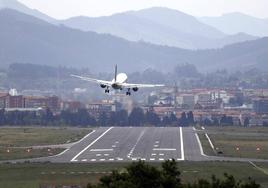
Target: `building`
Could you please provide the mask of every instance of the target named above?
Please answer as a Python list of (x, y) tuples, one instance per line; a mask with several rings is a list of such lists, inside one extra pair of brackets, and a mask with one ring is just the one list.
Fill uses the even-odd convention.
[(68, 110), (72, 112), (76, 112), (80, 109), (84, 107), (83, 106), (81, 102), (77, 101), (62, 101), (60, 104), (60, 109), (63, 110)]
[(118, 111), (118, 110), (122, 109), (122, 107), (120, 103), (108, 101), (101, 101), (103, 102), (90, 103), (86, 104), (85, 107), (89, 113), (90, 114), (97, 118), (101, 113), (105, 113), (110, 114), (112, 112)]
[(258, 114), (268, 114), (268, 97), (261, 97), (253, 99), (253, 111)]
[(211, 101), (211, 94), (209, 93), (199, 93), (197, 96), (197, 103), (200, 103), (207, 102)]
[(6, 108), (6, 104), (8, 93), (0, 93), (0, 109)]
[(60, 100), (57, 96), (47, 97), (40, 97), (27, 96), (23, 97), (23, 107), (26, 108), (48, 108), (53, 111), (56, 112), (60, 110)]
[(189, 109), (193, 109), (195, 104), (195, 96), (191, 94), (182, 94), (184, 95), (177, 96), (176, 101), (177, 99), (177, 104), (182, 106), (182, 108)]
[(22, 95), (14, 96), (13, 96), (8, 93), (4, 93), (0, 94), (0, 108), (24, 108), (23, 100), (23, 96)]

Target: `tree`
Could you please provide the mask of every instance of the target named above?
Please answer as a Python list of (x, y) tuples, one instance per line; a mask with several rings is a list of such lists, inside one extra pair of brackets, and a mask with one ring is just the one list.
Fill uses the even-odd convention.
[(128, 126), (128, 112), (125, 110), (121, 110), (118, 112), (116, 112), (116, 121), (118, 126)]
[(0, 125), (4, 125), (5, 123), (5, 113), (4, 109), (1, 109), (0, 112)]
[(164, 116), (162, 120), (162, 124), (163, 126), (167, 126), (171, 124), (171, 121), (169, 117), (168, 116)]
[(179, 170), (178, 169), (176, 161), (173, 159), (171, 160), (169, 160), (163, 163), (162, 164), (162, 172), (163, 176), (162, 183), (164, 188), (178, 188), (182, 187), (181, 183), (180, 174), (181, 174)]
[(104, 126), (102, 127), (107, 126), (108, 122), (108, 118), (106, 113), (105, 112), (101, 112), (103, 113), (100, 113), (98, 120), (99, 127), (100, 126)]
[(182, 184), (180, 177), (180, 172), (178, 169), (177, 163), (173, 160), (169, 160), (162, 163), (162, 168), (158, 168), (145, 163), (141, 161), (130, 164), (124, 171), (120, 172), (116, 170), (111, 174), (100, 178), (100, 183), (94, 186), (95, 185), (88, 184), (87, 188), (187, 188), (248, 188), (260, 188), (260, 185), (253, 180), (249, 178), (246, 182), (242, 182), (235, 179), (232, 175), (224, 174), (224, 178), (219, 179), (213, 175), (210, 181), (204, 179), (200, 179), (196, 182), (187, 184)]
[(180, 122), (180, 126), (188, 126), (189, 124), (186, 113), (184, 111), (181, 115), (181, 117), (179, 121)]
[(147, 112), (145, 115), (145, 122), (153, 126), (158, 126), (160, 123), (160, 119), (158, 115), (156, 113), (152, 112)]
[(244, 127), (248, 127), (250, 123), (250, 121), (248, 117), (246, 117), (244, 121)]
[(212, 122), (214, 126), (218, 126), (219, 124), (219, 120), (215, 117), (213, 117), (212, 120)]
[(223, 115), (223, 116), (220, 120), (220, 125), (224, 126), (228, 126), (233, 125), (233, 118), (229, 116)]
[(127, 166), (127, 174), (128, 172), (130, 182), (131, 182), (139, 188), (160, 188), (161, 186), (161, 171), (157, 169), (157, 168), (147, 164), (144, 162), (140, 161), (136, 163), (132, 163), (128, 168)]
[(42, 125), (51, 125), (53, 123), (54, 117), (53, 112), (48, 108), (47, 108), (45, 113), (43, 114), (42, 119)]
[(177, 126), (178, 120), (175, 114), (173, 113), (171, 113), (170, 118), (169, 118), (172, 125), (173, 125)]
[(192, 111), (191, 111), (187, 113), (187, 117), (189, 125), (194, 125), (194, 116)]
[(208, 126), (214, 125), (213, 124), (213, 123), (209, 118), (205, 118), (204, 122), (203, 120), (203, 125)]
[(129, 117), (129, 125), (132, 126), (142, 126), (144, 123), (144, 114), (142, 109), (140, 108), (134, 108), (130, 114)]

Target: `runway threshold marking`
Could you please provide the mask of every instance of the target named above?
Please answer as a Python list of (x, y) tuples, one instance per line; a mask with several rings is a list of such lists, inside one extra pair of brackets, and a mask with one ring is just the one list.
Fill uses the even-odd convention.
[(153, 151), (176, 151), (176, 148), (153, 148)]
[(96, 139), (90, 144), (77, 154), (71, 161), (72, 162), (78, 161), (75, 159), (78, 157), (85, 151), (94, 144), (106, 134), (112, 129), (114, 128), (112, 127), (111, 127), (107, 130)]

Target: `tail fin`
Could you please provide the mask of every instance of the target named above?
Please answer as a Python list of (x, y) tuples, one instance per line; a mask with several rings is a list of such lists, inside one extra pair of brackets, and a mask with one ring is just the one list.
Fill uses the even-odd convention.
[(114, 79), (116, 83), (117, 80), (117, 65), (115, 65), (115, 72)]

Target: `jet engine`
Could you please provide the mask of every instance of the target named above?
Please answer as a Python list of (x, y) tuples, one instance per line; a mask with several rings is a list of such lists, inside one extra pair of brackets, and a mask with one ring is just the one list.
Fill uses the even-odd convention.
[(101, 85), (100, 84), (101, 88), (106, 88), (106, 85), (102, 84)]
[(138, 91), (138, 87), (136, 87), (132, 89), (134, 90), (132, 91), (137, 92)]

